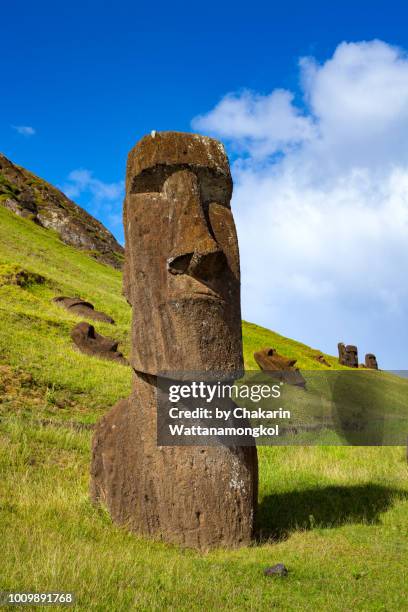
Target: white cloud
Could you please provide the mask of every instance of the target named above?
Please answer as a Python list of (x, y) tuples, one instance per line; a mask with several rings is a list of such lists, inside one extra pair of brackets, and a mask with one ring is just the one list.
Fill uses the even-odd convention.
[(94, 177), (92, 172), (86, 169), (77, 169), (70, 172), (67, 181), (62, 188), (68, 197), (74, 198), (79, 196), (84, 193), (89, 193), (96, 202), (107, 201), (114, 201), (123, 197), (124, 181), (110, 183), (106, 183)]
[(333, 353), (339, 340), (359, 344), (361, 352), (377, 352), (381, 367), (408, 367), (408, 286), (405, 279), (408, 266), (408, 61), (404, 52), (381, 41), (340, 44), (331, 58), (320, 65), (313, 57), (300, 59), (300, 80), (304, 102), (301, 109), (295, 106), (293, 93), (276, 90), (265, 96), (253, 93), (229, 94), (209, 113), (194, 120), (192, 126), (225, 139), (238, 156), (233, 166), (235, 186), (233, 203), (240, 242), (243, 287), (242, 296), (244, 317)]
[(274, 90), (269, 96), (263, 96), (247, 91), (237, 94), (229, 94), (222, 99), (215, 109), (206, 115), (198, 117), (193, 120), (193, 127), (198, 130), (206, 132), (215, 133), (224, 138), (233, 139), (241, 150), (248, 150), (254, 157), (258, 158), (272, 154), (279, 150), (286, 150), (313, 137), (315, 132), (313, 123), (309, 117), (305, 117), (300, 110), (293, 105), (293, 96), (290, 92), (283, 90)]
[(33, 127), (29, 126), (21, 126), (23, 125), (18, 126), (12, 125), (14, 126), (11, 126), (15, 131), (21, 135), (28, 137), (36, 135), (36, 131)]
[(124, 180), (108, 183), (94, 177), (92, 171), (85, 169), (75, 169), (69, 173), (67, 181), (59, 187), (68, 197), (80, 203), (93, 215), (99, 219), (115, 234), (120, 234), (119, 239), (123, 238), (122, 234), (121, 219), (122, 204), (124, 193)]

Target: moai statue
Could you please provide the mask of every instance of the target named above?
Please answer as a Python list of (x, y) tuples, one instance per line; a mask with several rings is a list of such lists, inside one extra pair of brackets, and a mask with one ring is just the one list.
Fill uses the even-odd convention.
[(89, 302), (87, 302), (79, 298), (73, 298), (62, 296), (53, 298), (52, 302), (61, 306), (73, 313), (86, 319), (90, 319), (111, 324), (115, 323), (113, 319), (108, 315), (101, 311), (96, 311), (93, 305)]
[(358, 368), (358, 351), (357, 347), (353, 345), (349, 345), (345, 346), (343, 342), (338, 344), (339, 359), (339, 363), (346, 366), (351, 367)]
[(342, 365), (345, 357), (345, 347), (344, 343), (340, 342), (338, 343), (338, 347), (339, 363)]
[(96, 332), (94, 326), (84, 321), (75, 326), (71, 331), (71, 338), (79, 350), (84, 353), (93, 356), (115, 361), (123, 365), (129, 365), (122, 353), (118, 351), (118, 342), (108, 337), (104, 337)]
[(377, 357), (373, 354), (366, 354), (365, 357), (365, 367), (370, 369), (374, 369), (378, 370), (378, 364), (376, 358)]
[(270, 348), (265, 348), (254, 353), (254, 358), (260, 368), (272, 377), (292, 385), (301, 387), (306, 389), (306, 381), (298, 368), (294, 367), (297, 360), (288, 358), (277, 353), (276, 349)]
[(105, 504), (115, 522), (123, 524), (136, 533), (203, 550), (219, 546), (235, 546), (249, 543), (253, 531), (257, 497), (257, 447), (197, 446), (157, 446), (156, 405), (158, 376), (166, 372), (219, 372), (232, 379), (243, 371), (240, 301), (240, 277), (238, 243), (230, 203), (233, 185), (223, 144), (203, 136), (173, 132), (159, 132), (143, 138), (128, 155), (124, 220), (126, 244), (124, 279), (124, 293), (133, 310), (131, 364), (134, 370), (132, 395), (121, 401), (98, 423), (94, 436), (91, 475), (91, 495), (93, 500)]

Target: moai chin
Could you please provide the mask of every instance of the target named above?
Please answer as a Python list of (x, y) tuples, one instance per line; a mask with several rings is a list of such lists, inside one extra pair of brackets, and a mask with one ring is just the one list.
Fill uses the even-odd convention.
[(105, 503), (115, 521), (137, 533), (204, 550), (219, 546), (235, 546), (249, 543), (253, 531), (257, 497), (257, 456), (255, 447), (159, 447), (156, 438), (157, 375), (191, 372), (219, 373), (232, 378), (240, 374), (243, 367), (240, 303), (240, 277), (238, 243), (230, 205), (232, 183), (227, 156), (221, 143), (203, 136), (173, 132), (159, 132), (143, 138), (128, 155), (124, 210), (125, 250), (124, 293), (133, 310), (131, 364), (134, 371), (132, 395), (121, 401), (99, 422), (94, 435), (91, 475), (91, 495), (94, 501)]

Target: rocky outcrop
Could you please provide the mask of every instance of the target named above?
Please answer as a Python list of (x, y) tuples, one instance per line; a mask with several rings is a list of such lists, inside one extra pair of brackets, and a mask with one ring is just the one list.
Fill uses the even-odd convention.
[(119, 269), (122, 268), (124, 250), (114, 237), (102, 224), (53, 186), (25, 169), (14, 164), (0, 153), (0, 204), (4, 206), (16, 214), (29, 219), (45, 228), (52, 229), (58, 233), (62, 242), (88, 252), (95, 259)]

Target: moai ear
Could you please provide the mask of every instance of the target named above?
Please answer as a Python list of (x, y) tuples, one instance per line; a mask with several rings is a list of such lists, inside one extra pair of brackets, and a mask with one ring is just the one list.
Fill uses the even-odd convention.
[(128, 242), (129, 240), (128, 215), (128, 206), (127, 199), (126, 196), (124, 200), (123, 211), (123, 221), (125, 240), (125, 257), (123, 270), (122, 289), (122, 293), (130, 306), (132, 306), (131, 290), (130, 281), (130, 251)]

